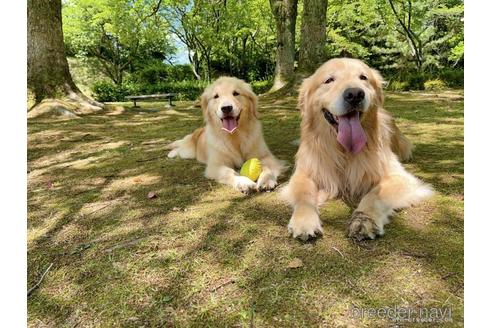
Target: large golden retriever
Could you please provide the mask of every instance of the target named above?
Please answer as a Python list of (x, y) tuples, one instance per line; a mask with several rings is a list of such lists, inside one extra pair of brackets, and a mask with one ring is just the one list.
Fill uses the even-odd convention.
[[(200, 128), (185, 137), (170, 144), (168, 157), (195, 158), (199, 161), (206, 164), (205, 175), (206, 177), (231, 186), (244, 193), (249, 193), (256, 190), (267, 191), (274, 189), (277, 184), (277, 178), (283, 170), (283, 164), (272, 155), (263, 138), (261, 124), (258, 119), (257, 104), (257, 98), (249, 84), (239, 79), (231, 77), (221, 77), (207, 87), (200, 98), (205, 123), (205, 127)], [(246, 177), (240, 175), (235, 171), (249, 158), (258, 158), (262, 165), (262, 171), (256, 183)]]
[(304, 240), (323, 232), (317, 207), (327, 199), (341, 198), (351, 204), (358, 205), (352, 215), (348, 225), (348, 236), (359, 240), (373, 238), (384, 233), (384, 226), (395, 209), (407, 207), (432, 195), (432, 187), (423, 183), (404, 169), (393, 150), (402, 158), (408, 158), (411, 153), (411, 145), (396, 127), (390, 114), (383, 109), (382, 76), (359, 60), (344, 58), (331, 59), (324, 64), (311, 76), (303, 81), (299, 95), (299, 105), (301, 112), (301, 137), (296, 159), (295, 171), (283, 192), (284, 196), (294, 208), (288, 227), (294, 238), (298, 237)]

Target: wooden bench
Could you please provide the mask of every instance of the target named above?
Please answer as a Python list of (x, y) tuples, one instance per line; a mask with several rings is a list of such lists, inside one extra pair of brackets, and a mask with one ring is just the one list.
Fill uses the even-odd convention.
[(138, 108), (137, 103), (138, 100), (142, 101), (143, 100), (150, 100), (169, 99), (169, 103), (165, 106), (167, 107), (171, 107), (175, 105), (172, 102), (173, 97), (177, 96), (176, 95), (175, 93), (166, 93), (164, 94), (143, 95), (138, 95), (126, 96), (125, 99), (132, 100), (134, 104), (134, 108)]

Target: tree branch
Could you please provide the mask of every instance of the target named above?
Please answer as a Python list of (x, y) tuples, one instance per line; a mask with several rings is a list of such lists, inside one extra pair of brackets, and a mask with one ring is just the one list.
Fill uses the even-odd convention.
[(155, 16), (158, 12), (162, 3), (162, 0), (158, 0), (158, 1), (156, 5), (153, 9), (152, 12), (142, 18), (139, 23), (141, 24), (142, 23), (146, 20), (153, 16)]
[(393, 13), (395, 17), (407, 35), (407, 39), (408, 39), (414, 51), (417, 63), (417, 67), (418, 65), (419, 69), (422, 63), (421, 53), (421, 42), (417, 39), (418, 44), (419, 42), (419, 46), (418, 48), (416, 42), (414, 39), (414, 35), (412, 31), (408, 28), (407, 27), (404, 21), (399, 17), (398, 12), (397, 12), (392, 0), (388, 0), (389, 3)]
[(30, 296), (34, 290), (35, 290), (39, 287), (45, 276), (51, 268), (53, 264), (54, 263), (50, 263), (48, 267), (44, 272), (36, 284), (31, 288), (27, 291), (27, 296)]

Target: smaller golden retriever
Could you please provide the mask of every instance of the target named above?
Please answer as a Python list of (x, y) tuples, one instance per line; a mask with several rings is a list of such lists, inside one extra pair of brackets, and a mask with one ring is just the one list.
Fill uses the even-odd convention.
[(299, 95), (299, 105), (301, 113), (301, 135), (299, 148), (296, 157), (295, 171), (283, 192), (284, 196), (294, 208), (288, 227), (294, 238), (298, 237), (305, 240), (322, 232), (318, 208), (326, 199), (339, 197), (351, 204), (357, 205), (348, 224), (348, 236), (360, 240), (384, 234), (384, 225), (389, 222), (389, 216), (397, 209), (407, 207), (432, 195), (432, 187), (423, 183), (404, 169), (394, 152), (404, 159), (411, 155), (411, 144), (398, 130), (390, 114), (383, 109), (382, 79), (379, 73), (357, 59), (338, 58), (330, 60), (324, 64), (311, 76), (303, 81)]
[[(273, 190), (277, 185), (277, 179), (284, 169), (283, 163), (273, 156), (263, 139), (261, 123), (258, 119), (257, 98), (248, 83), (233, 77), (221, 77), (207, 87), (200, 98), (205, 123), (205, 127), (200, 128), (183, 138), (172, 143), (167, 147), (170, 151), (167, 157), (195, 158), (199, 161), (206, 164), (205, 175), (206, 177), (231, 186), (244, 193), (248, 193), (259, 190), (264, 191)], [(239, 175), (236, 171), (249, 158), (258, 158), (262, 165), (262, 171), (256, 183), (246, 177)]]

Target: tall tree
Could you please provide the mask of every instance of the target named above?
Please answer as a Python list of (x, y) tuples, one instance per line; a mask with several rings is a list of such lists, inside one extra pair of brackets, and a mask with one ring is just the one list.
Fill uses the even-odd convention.
[(276, 64), (274, 82), (271, 91), (275, 91), (285, 86), (294, 79), (295, 42), (295, 31), (298, 0), (270, 0), (270, 5), (276, 24), (276, 38), (277, 42), (276, 53)]
[(320, 64), (326, 60), (326, 53), (325, 49), (326, 43), (326, 26), (327, 0), (303, 0), (303, 13), (302, 17), (301, 30), (299, 54), (299, 72), (307, 74), (311, 74)]
[(28, 32), (27, 61), (28, 100), (31, 106), (28, 116), (30, 118), (54, 112), (72, 117), (77, 113), (90, 113), (101, 110), (103, 105), (92, 100), (84, 95), (73, 82), (64, 50), (61, 13), (61, 0), (28, 0), (27, 13), (27, 28)]

